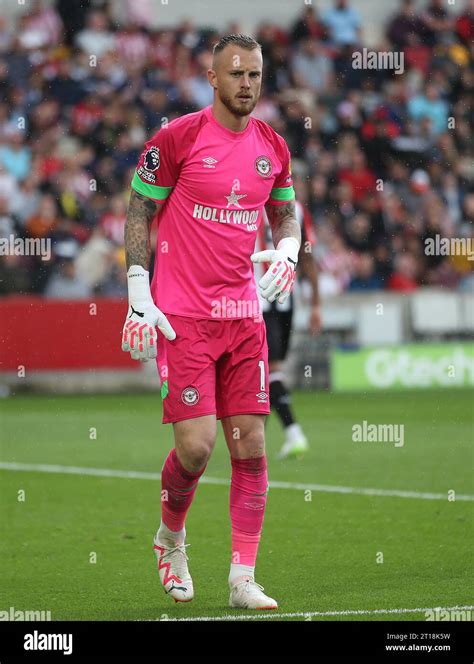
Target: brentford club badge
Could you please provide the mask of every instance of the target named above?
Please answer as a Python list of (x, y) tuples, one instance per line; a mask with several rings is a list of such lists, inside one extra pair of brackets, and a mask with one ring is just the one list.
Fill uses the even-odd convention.
[(146, 153), (144, 157), (144, 166), (147, 171), (154, 171), (158, 169), (160, 165), (160, 159), (159, 148), (153, 145)]
[(182, 391), (181, 398), (184, 404), (191, 406), (195, 406), (198, 402), (200, 397), (199, 392), (196, 388), (192, 387), (187, 387)]
[(272, 166), (271, 162), (269, 158), (265, 156), (261, 156), (256, 159), (255, 164), (256, 171), (263, 177), (269, 177), (272, 172)]

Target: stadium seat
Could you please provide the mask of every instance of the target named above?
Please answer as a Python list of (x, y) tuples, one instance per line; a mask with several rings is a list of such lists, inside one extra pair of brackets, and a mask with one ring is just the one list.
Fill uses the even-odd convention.
[(412, 297), (410, 304), (413, 329), (415, 334), (431, 336), (448, 335), (461, 331), (461, 325), (460, 308), (458, 305), (458, 295), (450, 292), (427, 290), (423, 289)]
[(383, 303), (383, 309), (375, 302), (365, 303), (360, 306), (357, 313), (357, 326), (356, 330), (357, 338), (357, 343), (364, 345), (373, 345), (400, 344), (403, 340), (403, 310), (402, 303), (398, 302)]
[(474, 332), (474, 295), (468, 294), (463, 294), (458, 296), (459, 307), (460, 311), (461, 327), (462, 332)]
[(325, 303), (322, 310), (322, 327), (324, 331), (347, 331), (351, 330), (355, 327), (357, 315), (356, 303), (354, 301), (353, 306), (348, 306), (347, 304)]

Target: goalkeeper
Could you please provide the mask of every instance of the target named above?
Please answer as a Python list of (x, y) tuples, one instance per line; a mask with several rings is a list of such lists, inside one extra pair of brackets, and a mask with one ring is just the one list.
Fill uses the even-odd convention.
[[(274, 610), (278, 603), (255, 581), (255, 566), (264, 517), (268, 486), (263, 423), (269, 412), (268, 349), (253, 273), (253, 262), (270, 264), (258, 285), (261, 296), (270, 302), (285, 302), (292, 290), (301, 238), (300, 227), (295, 218), (294, 192), (290, 167), (290, 156), (286, 143), (269, 125), (250, 116), (260, 96), (262, 73), (262, 48), (253, 38), (243, 35), (226, 35), (215, 45), (208, 79), (215, 92), (212, 106), (179, 118), (159, 130), (146, 145), (134, 175), (125, 232), (129, 303), (121, 346), (134, 360), (156, 359), (162, 384), (163, 423), (172, 423), (175, 443), (162, 468), (162, 519), (154, 540), (159, 576), (165, 592), (178, 601), (190, 601), (195, 594), (188, 564), (185, 523), (195, 492), (216, 441), (217, 419), (221, 421), (231, 460), (230, 516), (232, 536), (229, 577), (230, 607)], [(274, 248), (253, 254), (264, 206), (271, 226)], [(150, 227), (156, 216), (158, 228), (154, 276), (149, 285)]]

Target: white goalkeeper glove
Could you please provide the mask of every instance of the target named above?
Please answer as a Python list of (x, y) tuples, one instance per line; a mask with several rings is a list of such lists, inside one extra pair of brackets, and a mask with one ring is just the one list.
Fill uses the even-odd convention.
[(157, 326), (167, 339), (172, 340), (176, 339), (176, 334), (166, 317), (154, 304), (151, 294), (149, 280), (149, 273), (141, 266), (134, 265), (130, 267), (127, 273), (128, 283), (128, 293), (129, 307), (126, 321), (123, 328), (122, 339), (122, 350), (130, 353), (132, 359), (146, 361), (157, 357), (157, 334), (155, 326)]
[(271, 303), (278, 299), (278, 303), (283, 304), (289, 296), (293, 287), (295, 278), (295, 273), (300, 245), (296, 238), (290, 237), (281, 239), (275, 250), (265, 250), (252, 254), (251, 259), (254, 263), (270, 262), (270, 267), (259, 282), (260, 294)]

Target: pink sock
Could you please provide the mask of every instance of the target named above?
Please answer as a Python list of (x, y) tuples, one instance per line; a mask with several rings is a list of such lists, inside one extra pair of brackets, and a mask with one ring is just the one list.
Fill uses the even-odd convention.
[(263, 523), (268, 485), (268, 480), (266, 458), (262, 457), (247, 459), (239, 459), (231, 458), (232, 468), (232, 475), (230, 495), (230, 510), (232, 529), (232, 563), (254, 567), (256, 559)]
[(176, 451), (173, 447), (166, 459), (163, 467), (161, 476), (162, 490), (161, 498), (162, 508), (162, 520), (168, 529), (176, 532), (181, 531), (184, 527), (186, 516), (195, 494), (200, 476), (204, 473), (205, 467), (199, 473), (191, 473), (184, 468), (177, 457)]

